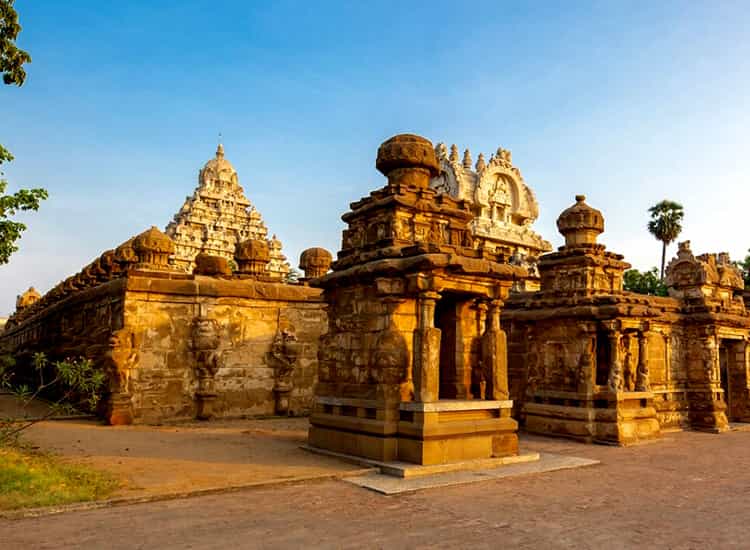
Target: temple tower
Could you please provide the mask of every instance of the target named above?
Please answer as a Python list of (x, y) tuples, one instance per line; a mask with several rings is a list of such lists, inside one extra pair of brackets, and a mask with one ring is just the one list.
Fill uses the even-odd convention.
[(199, 172), (198, 185), (192, 196), (187, 197), (183, 206), (166, 228), (166, 233), (174, 242), (176, 248), (173, 259), (175, 266), (187, 272), (192, 272), (195, 266), (195, 257), (200, 253), (232, 259), (238, 243), (251, 239), (262, 239), (269, 243), (270, 260), (266, 269), (268, 277), (283, 280), (288, 275), (290, 267), (281, 251), (282, 245), (274, 234), (269, 240), (267, 229), (260, 214), (245, 196), (236, 171), (230, 162), (225, 158), (223, 145), (219, 144), (214, 158), (210, 159)]
[(439, 143), (435, 149), (440, 171), (430, 180), (430, 186), (437, 191), (468, 202), (474, 217), (469, 224), (478, 248), (497, 250), (511, 257), (513, 262), (530, 270), (531, 278), (524, 280), (517, 290), (539, 290), (537, 258), (542, 254), (552, 250), (551, 244), (532, 229), (532, 225), (539, 215), (538, 203), (532, 190), (525, 182), (519, 169), (513, 165), (510, 151), (500, 147), (486, 162), (483, 154), (479, 154), (476, 163), (472, 168), (471, 152), (466, 149), (460, 161), (457, 145), (452, 145), (449, 153), (444, 143)]

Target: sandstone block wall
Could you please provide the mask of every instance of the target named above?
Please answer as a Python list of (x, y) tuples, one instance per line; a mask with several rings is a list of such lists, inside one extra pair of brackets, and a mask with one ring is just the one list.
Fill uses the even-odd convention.
[[(9, 351), (23, 356), (42, 350), (52, 357), (84, 356), (92, 360), (110, 375), (110, 386), (129, 396), (133, 421), (137, 423), (152, 423), (195, 418), (197, 409), (196, 398), (199, 376), (193, 340), (193, 325), (198, 317), (216, 322), (218, 337), (216, 353), (218, 367), (213, 380), (216, 395), (212, 412), (218, 417), (273, 415), (276, 409), (275, 389), (279, 378), (278, 350), (273, 346), (282, 332), (294, 338), (296, 355), (290, 377), (289, 412), (296, 415), (309, 413), (316, 378), (318, 341), (326, 326), (326, 313), (318, 289), (272, 282), (199, 276), (170, 277), (135, 273), (80, 292), (47, 308), (0, 335), (0, 344)], [(124, 353), (113, 353), (113, 347), (124, 347)]]

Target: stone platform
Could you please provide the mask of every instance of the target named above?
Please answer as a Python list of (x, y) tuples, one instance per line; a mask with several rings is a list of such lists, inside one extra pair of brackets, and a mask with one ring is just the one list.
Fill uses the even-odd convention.
[[(428, 474), (402, 477), (391, 475), (386, 472), (370, 472), (360, 475), (343, 478), (346, 482), (387, 495), (392, 495), (425, 489), (458, 485), (520, 476), (597, 465), (599, 461), (590, 459), (546, 453), (530, 453), (495, 460), (503, 463), (501, 467), (489, 465), (489, 461), (467, 461), (461, 465), (475, 467), (440, 471), (434, 471)], [(420, 470), (426, 472), (435, 468), (431, 466), (417, 466), (409, 465), (411, 469)]]
[(304, 445), (302, 448), (312, 453), (333, 457), (355, 464), (366, 467), (377, 468), (381, 474), (404, 479), (423, 477), (447, 473), (480, 471), (510, 465), (538, 461), (541, 455), (536, 452), (529, 452), (513, 456), (469, 460), (427, 465), (423, 465), (400, 461), (391, 461), (387, 462), (369, 459), (353, 455), (335, 452)]

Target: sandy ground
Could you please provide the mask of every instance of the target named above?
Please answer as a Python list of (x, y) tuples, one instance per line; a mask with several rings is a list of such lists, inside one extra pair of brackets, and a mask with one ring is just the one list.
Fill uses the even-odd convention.
[(253, 489), (232, 493), (19, 520), (0, 520), (0, 540), (4, 549), (51, 548), (295, 548), (574, 548), (578, 549), (659, 548), (750, 548), (750, 432), (735, 432), (719, 435), (688, 432), (671, 434), (662, 442), (628, 448), (591, 446), (541, 438), (525, 438), (526, 447), (599, 459), (598, 466), (443, 488), (395, 496), (383, 496), (342, 481), (309, 482)]
[(141, 497), (238, 486), (263, 482), (275, 482), (304, 477), (330, 476), (355, 471), (361, 467), (327, 457), (312, 454), (299, 448), (306, 441), (308, 419), (300, 418), (181, 424), (176, 426), (106, 426), (94, 421), (51, 421), (38, 423), (27, 431), (24, 437), (42, 449), (55, 451), (70, 461), (85, 464), (115, 473), (124, 482), (122, 487), (113, 497)]
[(46, 415), (51, 411), (49, 407), (42, 399), (37, 399), (32, 401), (27, 404), (23, 404), (20, 400), (11, 394), (0, 392), (0, 418), (14, 418), (18, 419), (29, 418), (40, 418)]

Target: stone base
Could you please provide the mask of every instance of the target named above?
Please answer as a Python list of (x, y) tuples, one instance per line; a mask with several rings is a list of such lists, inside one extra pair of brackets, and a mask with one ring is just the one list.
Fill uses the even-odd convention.
[(107, 406), (106, 418), (109, 424), (114, 426), (119, 425), (129, 425), (133, 423), (134, 418), (131, 397), (129, 394), (121, 393), (114, 393), (110, 395)]
[(510, 417), (512, 401), (456, 400), (443, 400), (432, 403), (409, 402), (400, 404), (398, 410), (377, 410), (374, 418), (340, 414), (344, 411), (356, 411), (355, 402), (362, 407), (359, 399), (347, 404), (339, 398), (336, 405), (312, 415), (308, 443), (313, 447), (384, 462), (400, 461), (424, 465), (443, 464), (478, 459), (518, 455), (517, 422)]
[[(527, 432), (545, 435), (566, 437), (586, 442), (620, 445), (629, 445), (661, 437), (660, 428), (652, 402), (653, 396), (650, 392), (629, 392), (614, 394), (601, 394), (592, 398), (580, 399), (580, 406), (527, 402), (524, 406), (526, 420), (525, 427)], [(574, 400), (567, 398), (567, 403)]]
[(212, 419), (214, 415), (213, 404), (217, 397), (216, 392), (205, 392), (199, 391), (195, 393), (196, 409), (196, 419), (201, 420), (208, 420)]
[(446, 473), (478, 471), (496, 468), (503, 466), (533, 462), (540, 460), (541, 455), (537, 452), (528, 452), (513, 456), (479, 459), (432, 465), (421, 465), (398, 461), (386, 462), (363, 458), (358, 456), (325, 450), (304, 444), (301, 448), (316, 454), (338, 458), (358, 465), (377, 468), (381, 474), (406, 479), (437, 475)]
[(704, 392), (695, 392), (690, 395), (690, 407), (688, 416), (690, 421), (691, 426), (694, 430), (715, 433), (722, 433), (730, 430), (729, 422), (726, 413), (726, 404), (723, 400), (714, 398), (714, 394), (709, 389)]

